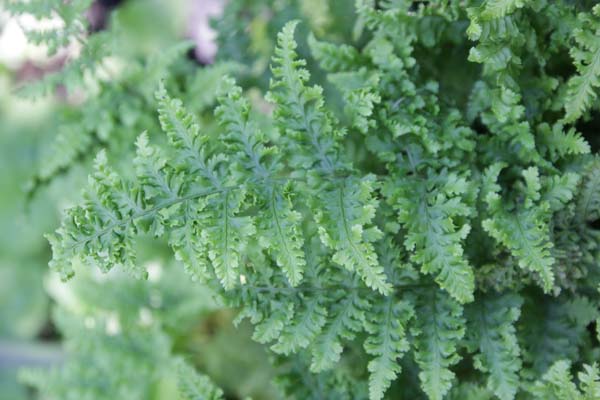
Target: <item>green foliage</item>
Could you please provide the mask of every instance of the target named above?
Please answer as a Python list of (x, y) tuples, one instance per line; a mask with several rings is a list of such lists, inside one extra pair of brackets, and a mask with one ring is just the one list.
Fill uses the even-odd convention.
[(543, 376), (535, 385), (532, 391), (538, 398), (553, 399), (595, 399), (600, 398), (600, 379), (597, 365), (584, 365), (583, 370), (576, 375), (580, 383), (578, 388), (572, 381), (572, 376), (570, 372), (571, 365), (568, 361), (562, 360), (556, 362)]
[(469, 335), (466, 342), (469, 352), (475, 352), (475, 367), (488, 375), (486, 387), (500, 399), (513, 399), (519, 387), (519, 378), (518, 374), (521, 368), (520, 351), (517, 340), (515, 324), (520, 315), (521, 298), (510, 294), (498, 295), (494, 293), (485, 296), (475, 302), (467, 310), (468, 328)]
[(597, 37), (600, 32), (600, 23), (598, 19), (600, 16), (600, 6), (595, 6), (591, 15), (587, 13), (583, 13), (579, 15), (579, 20), (580, 26), (573, 30), (572, 36), (577, 46), (572, 47), (570, 53), (574, 61), (578, 74), (569, 79), (565, 101), (566, 120), (571, 121), (575, 120), (581, 116), (593, 103), (597, 96), (595, 91), (600, 85), (600, 45), (598, 44)]
[[(50, 267), (66, 280), (93, 266), (114, 275), (115, 267), (152, 282), (142, 243), (151, 239), (182, 265), (196, 287), (208, 291), (216, 301), (211, 307), (236, 310), (236, 325), (253, 328), (252, 339), (271, 353), (281, 398), (347, 399), (420, 398), (437, 399), (598, 398), (597, 368), (588, 366), (573, 384), (569, 364), (589, 364), (599, 355), (592, 323), (598, 319), (600, 183), (600, 164), (591, 135), (597, 119), (595, 58), (598, 9), (582, 3), (507, 1), (462, 2), (356, 1), (352, 42), (346, 25), (336, 23), (337, 2), (302, 1), (258, 2), (232, 0), (218, 22), (221, 62), (201, 69), (182, 59), (190, 44), (175, 44), (159, 57), (142, 56), (136, 67), (112, 80), (100, 81), (98, 95), (88, 97), (89, 129), (77, 136), (83, 110), (62, 126), (58, 144), (69, 143), (38, 181), (46, 180), (84, 154), (101, 147), (81, 200), (67, 210), (58, 231), (48, 236), (52, 249)], [(54, 372), (49, 385), (40, 375), (29, 380), (51, 396), (67, 396), (66, 384), (76, 380), (72, 393), (90, 397), (83, 384), (91, 377), (109, 375), (107, 396), (143, 398), (149, 382), (176, 381), (182, 398), (222, 398), (227, 396), (200, 373), (201, 360), (189, 360), (190, 323), (203, 311), (192, 305), (171, 319), (165, 310), (149, 328), (121, 315), (122, 336), (106, 334), (111, 318), (102, 312), (93, 330), (76, 319), (57, 317), (70, 343), (81, 344), (82, 354)], [(142, 367), (129, 386), (117, 379), (119, 373), (127, 378), (137, 362)], [(119, 314), (136, 302), (114, 299)], [(88, 367), (83, 364), (87, 353), (98, 362)], [(575, 71), (566, 52), (570, 45)], [(296, 19), (311, 16), (309, 24)]]
[(415, 312), (407, 302), (395, 302), (392, 298), (388, 298), (375, 308), (372, 317), (367, 321), (366, 330), (372, 335), (365, 343), (365, 352), (375, 357), (368, 363), (369, 377), (369, 399), (382, 399), (386, 390), (401, 371), (398, 361), (409, 348), (409, 344), (405, 337), (406, 325)]
[(423, 389), (430, 399), (442, 399), (452, 386), (455, 375), (449, 368), (460, 360), (457, 348), (465, 332), (465, 322), (462, 317), (462, 307), (444, 293), (440, 291), (430, 291), (430, 293), (424, 293), (418, 301), (419, 305), (416, 311), (417, 315), (421, 315), (418, 326), (414, 329), (415, 341), (415, 359), (421, 370), (419, 374)]
[(189, 365), (183, 361), (179, 361), (177, 366), (178, 370), (178, 386), (182, 400), (216, 400), (223, 399), (223, 391), (215, 386), (206, 376), (200, 375)]

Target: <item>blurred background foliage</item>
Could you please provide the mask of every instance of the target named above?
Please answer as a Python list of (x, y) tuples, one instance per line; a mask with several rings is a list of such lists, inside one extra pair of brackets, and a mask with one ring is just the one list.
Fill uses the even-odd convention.
[[(251, 93), (255, 88), (257, 104), (266, 104), (260, 96), (268, 84), (268, 64), (277, 31), (291, 18), (304, 19), (302, 39), (309, 29), (332, 41), (352, 36), (352, 9), (345, 0), (326, 2), (318, 0), (175, 0), (171, 1), (149, 0), (79, 0), (63, 3), (62, 27), (56, 43), (37, 43), (24, 32), (53, 25), (56, 15), (30, 12), (40, 1), (6, 1), (0, 8), (0, 214), (0, 400), (39, 399), (38, 388), (50, 398), (73, 399), (177, 399), (173, 360), (185, 353), (186, 361), (215, 380), (225, 390), (227, 398), (279, 398), (279, 389), (272, 385), (273, 372), (262, 347), (251, 341), (248, 326), (233, 327), (233, 312), (219, 311), (206, 291), (189, 281), (161, 245), (140, 243), (140, 259), (150, 270), (148, 280), (139, 280), (118, 270), (104, 275), (81, 267), (75, 279), (64, 284), (46, 267), (51, 253), (43, 234), (55, 230), (63, 209), (78, 201), (95, 153), (106, 148), (111, 161), (130, 160), (136, 135), (146, 130), (151, 136), (159, 131), (153, 94), (160, 80), (198, 114), (208, 132), (214, 129), (212, 109), (218, 78), (226, 72), (235, 75)], [(304, 41), (299, 48), (300, 54), (309, 52)]]

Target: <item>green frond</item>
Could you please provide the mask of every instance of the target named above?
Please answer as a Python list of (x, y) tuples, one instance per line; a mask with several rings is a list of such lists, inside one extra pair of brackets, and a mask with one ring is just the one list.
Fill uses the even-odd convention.
[(539, 297), (535, 297), (524, 304), (522, 314), (528, 316), (527, 321), (520, 321), (520, 343), (523, 355), (523, 365), (522, 376), (529, 378), (537, 378), (547, 371), (556, 361), (564, 359), (577, 359), (579, 352), (579, 346), (584, 339), (587, 327), (595, 318), (596, 306), (583, 297), (577, 297), (570, 301), (565, 299), (545, 300), (541, 302)]
[(199, 374), (191, 365), (180, 359), (176, 363), (178, 386), (181, 400), (216, 400), (223, 399), (223, 391), (219, 388), (215, 386), (207, 376)]
[(308, 368), (308, 361), (305, 357), (299, 356), (283, 357), (279, 356), (276, 360), (275, 364), (280, 372), (275, 379), (276, 384), (283, 389), (282, 395), (288, 398), (312, 400), (330, 399), (343, 400), (366, 399), (368, 395), (366, 382), (353, 376), (351, 370), (341, 365), (334, 370), (316, 374), (311, 373)]
[(344, 179), (328, 188), (323, 195), (324, 211), (317, 211), (316, 219), (319, 225), (319, 232), (321, 239), (326, 245), (334, 250), (333, 261), (358, 274), (368, 287), (378, 291), (382, 294), (388, 294), (391, 290), (391, 286), (387, 281), (383, 268), (379, 264), (375, 250), (372, 243), (381, 237), (381, 233), (376, 226), (369, 227), (372, 223), (377, 207), (377, 201), (373, 195), (373, 176), (367, 176), (361, 180), (351, 179)]
[(355, 47), (349, 45), (343, 44), (340, 45), (321, 41), (318, 41), (312, 33), (308, 37), (308, 43), (310, 47), (312, 56), (318, 61), (320, 66), (327, 72), (337, 72), (350, 70), (361, 64), (362, 58), (360, 54)]
[(588, 400), (596, 399), (600, 398), (600, 372), (596, 363), (595, 363), (591, 365), (583, 365), (584, 370), (578, 373), (577, 377), (580, 383), (579, 385), (580, 389), (583, 393), (583, 399)]
[(444, 398), (452, 386), (455, 374), (449, 369), (460, 360), (457, 348), (465, 332), (465, 322), (462, 316), (462, 307), (453, 299), (441, 290), (428, 288), (417, 293), (417, 306), (415, 312), (415, 327), (411, 329), (411, 334), (416, 337), (413, 340), (415, 360), (420, 368), (419, 377), (422, 388), (430, 400), (440, 400)]
[(539, 138), (540, 144), (543, 150), (547, 151), (552, 159), (564, 158), (570, 156), (581, 154), (587, 154), (591, 151), (589, 143), (574, 128), (570, 128), (567, 132), (564, 132), (564, 125), (557, 123), (551, 126), (546, 123), (538, 125), (538, 134), (535, 138)]
[(522, 8), (527, 4), (527, 0), (487, 0), (483, 6), (483, 10), (481, 13), (482, 18), (487, 19), (501, 18), (513, 12), (517, 9)]
[(379, 77), (377, 74), (369, 74), (364, 67), (357, 71), (332, 73), (328, 75), (328, 78), (344, 96), (344, 112), (349, 119), (352, 126), (365, 135), (370, 128), (374, 128), (377, 124), (375, 119), (374, 110), (377, 104), (381, 102), (381, 97), (378, 91)]
[(578, 16), (579, 26), (573, 30), (572, 37), (576, 45), (571, 47), (570, 54), (574, 61), (578, 74), (570, 78), (567, 84), (567, 90), (565, 100), (565, 119), (569, 122), (573, 122), (582, 116), (584, 112), (588, 110), (597, 97), (596, 89), (600, 88), (600, 45), (597, 39), (600, 34), (600, 6), (596, 5), (590, 14), (583, 13)]
[(575, 400), (591, 400), (600, 398), (600, 378), (597, 365), (583, 365), (584, 371), (578, 373), (579, 389), (573, 381), (573, 377), (571, 373), (571, 362), (566, 360), (560, 360), (553, 364), (551, 368), (537, 381), (531, 391), (536, 398), (552, 400), (572, 399)]
[(265, 217), (259, 227), (261, 245), (271, 253), (277, 263), (284, 271), (292, 287), (298, 285), (302, 279), (304, 267), (306, 263), (302, 249), (303, 245), (303, 237), (300, 232), (301, 214), (295, 210), (292, 201), (291, 183), (280, 182), (276, 174), (280, 168), (276, 168), (272, 163), (277, 156), (277, 147), (267, 145), (268, 141), (249, 117), (250, 107), (247, 100), (242, 97), (241, 88), (235, 86), (232, 80), (227, 79), (223, 81), (223, 94), (220, 98), (220, 105), (215, 111), (216, 116), (228, 131), (225, 137), (226, 142), (237, 155), (236, 159), (242, 169), (254, 171), (252, 179), (261, 187), (252, 194), (258, 198), (265, 208)]
[(208, 256), (212, 263), (216, 274), (225, 289), (231, 289), (240, 283), (240, 267), (248, 242), (248, 238), (255, 234), (256, 230), (252, 218), (248, 216), (240, 216), (239, 214), (246, 197), (245, 190), (231, 190), (226, 190), (221, 193), (209, 196), (207, 200), (207, 206), (212, 210), (201, 215), (200, 223), (202, 227), (202, 238), (208, 251)]
[(372, 310), (367, 320), (366, 328), (370, 335), (364, 343), (365, 352), (374, 357), (368, 362), (369, 380), (369, 400), (381, 400), (391, 383), (401, 371), (399, 360), (409, 348), (409, 344), (406, 338), (406, 327), (408, 323), (414, 316), (414, 309), (409, 303), (395, 300), (391, 297), (386, 297), (384, 301), (378, 303)]
[(584, 168), (582, 180), (582, 187), (579, 192), (576, 205), (577, 209), (577, 219), (583, 223), (596, 220), (600, 215), (600, 160), (598, 157), (594, 157)]
[(327, 320), (327, 312), (322, 300), (317, 295), (309, 299), (305, 299), (302, 309), (295, 311), (293, 322), (285, 327), (282, 331), (277, 340), (277, 342), (270, 348), (277, 353), (288, 355), (308, 346), (319, 333)]
[(580, 182), (580, 175), (573, 173), (567, 173), (561, 176), (556, 175), (546, 178), (543, 183), (544, 187), (542, 198), (542, 201), (548, 202), (551, 210), (555, 212), (561, 209), (572, 200)]
[(322, 241), (335, 251), (333, 260), (351, 271), (356, 271), (368, 286), (382, 293), (389, 293), (390, 289), (371, 243), (379, 237), (378, 229), (369, 225), (374, 216), (377, 203), (372, 195), (373, 189), (372, 179), (368, 176), (363, 180), (349, 179), (337, 179), (336, 172), (342, 170), (348, 170), (347, 163), (339, 158), (336, 151), (340, 133), (334, 133), (332, 117), (324, 112), (324, 101), (320, 87), (305, 87), (309, 77), (308, 71), (304, 69), (305, 61), (298, 58), (295, 50), (297, 46), (293, 36), (297, 21), (287, 23), (278, 37), (278, 42), (273, 59), (274, 65), (272, 69), (275, 78), (271, 83), (270, 99), (276, 104), (275, 117), (283, 130), (284, 135), (290, 135), (292, 149), (298, 150), (291, 157), (291, 165), (304, 168), (311, 166), (316, 162), (305, 163), (307, 159), (317, 160), (315, 168), (325, 174), (325, 183), (316, 177), (309, 182), (314, 190), (324, 191), (323, 202), (317, 203), (315, 212)]
[[(533, 167), (522, 172), (526, 183), (524, 204), (520, 206), (515, 210), (508, 211), (502, 206), (498, 192), (492, 191), (484, 195), (492, 216), (482, 222), (483, 228), (496, 240), (508, 249), (516, 258), (520, 267), (531, 271), (539, 275), (544, 291), (549, 292), (555, 282), (552, 267), (555, 261), (551, 254), (552, 242), (549, 236), (549, 229), (547, 221), (551, 205), (546, 201), (539, 202), (541, 186), (537, 169)], [(493, 180), (499, 173), (502, 167), (491, 169), (486, 170), (486, 180)]]
[[(274, 52), (272, 68), (273, 77), (267, 98), (276, 105), (274, 116), (284, 136), (289, 138), (290, 151), (298, 150), (291, 160), (291, 165), (304, 168), (313, 166), (327, 174), (331, 174), (339, 167), (336, 153), (337, 144), (335, 138), (341, 134), (334, 131), (331, 118), (324, 110), (324, 102), (321, 86), (306, 86), (310, 76), (309, 72), (305, 69), (306, 61), (298, 58), (296, 51), (297, 44), (294, 39), (294, 34), (298, 21), (292, 21), (287, 23), (278, 35), (277, 45)], [(306, 153), (311, 152), (311, 157)]]
[(312, 351), (312, 361), (310, 367), (311, 371), (317, 373), (333, 368), (340, 359), (343, 348), (342, 341), (345, 339), (350, 340), (354, 338), (357, 332), (361, 332), (366, 317), (365, 315), (370, 306), (368, 300), (364, 298), (356, 291), (349, 293), (344, 293), (338, 301), (334, 302), (328, 314), (328, 320), (322, 331), (316, 338), (311, 347)]
[(502, 400), (513, 400), (519, 388), (519, 372), (521, 368), (520, 351), (517, 339), (515, 324), (519, 318), (522, 301), (519, 297), (511, 294), (501, 294), (491, 293), (476, 299), (473, 304), (468, 305), (466, 309), (467, 325), (467, 332), (466, 342), (470, 351), (475, 353), (474, 362), (475, 367), (487, 375), (487, 388)]
[[(423, 273), (434, 275), (435, 281), (455, 299), (460, 303), (472, 301), (474, 289), (474, 277), (472, 269), (463, 255), (464, 250), (462, 244), (470, 229), (469, 224), (457, 225), (454, 221), (469, 214), (470, 210), (460, 197), (466, 192), (468, 185), (466, 180), (455, 175), (447, 175), (443, 186), (439, 187), (416, 180), (411, 182), (402, 184), (391, 181), (385, 188), (386, 195), (398, 212), (398, 221), (408, 229), (404, 244), (407, 250), (412, 253), (411, 259), (420, 266)], [(413, 201), (416, 193), (419, 197), (420, 201)]]

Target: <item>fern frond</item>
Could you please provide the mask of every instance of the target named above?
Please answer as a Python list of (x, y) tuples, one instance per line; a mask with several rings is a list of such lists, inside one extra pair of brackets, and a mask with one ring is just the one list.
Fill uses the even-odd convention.
[(308, 346), (319, 333), (327, 320), (327, 311), (323, 303), (323, 299), (318, 295), (304, 300), (302, 309), (296, 311), (293, 322), (285, 327), (282, 331), (277, 340), (277, 342), (270, 348), (277, 353), (288, 355)]
[(591, 149), (589, 143), (574, 128), (570, 128), (567, 132), (564, 132), (564, 126), (558, 122), (550, 127), (550, 124), (543, 123), (538, 126), (538, 133), (537, 137), (541, 148), (549, 153), (553, 160), (571, 155), (586, 154), (590, 153)]
[[(294, 39), (295, 29), (299, 21), (292, 21), (287, 23), (279, 34), (273, 58), (272, 71), (274, 78), (271, 82), (270, 89), (267, 98), (276, 105), (275, 117), (281, 127), (283, 135), (290, 137), (289, 144), (298, 151), (291, 161), (293, 166), (308, 167), (314, 166), (326, 173), (332, 174), (337, 166), (337, 144), (334, 138), (341, 132), (334, 132), (331, 117), (325, 113), (322, 89), (318, 86), (306, 86), (310, 76), (309, 72), (305, 69), (306, 61), (298, 58), (296, 51), (297, 44)], [(313, 153), (311, 158), (307, 153), (308, 148)]]
[(289, 398), (312, 400), (330, 399), (343, 400), (366, 399), (368, 395), (366, 382), (353, 376), (351, 369), (341, 366), (332, 371), (328, 371), (317, 374), (310, 373), (308, 366), (308, 361), (305, 357), (299, 356), (292, 356), (290, 357), (278, 357), (276, 360), (276, 365), (279, 372), (275, 379), (276, 384), (283, 389), (283, 395)]
[(434, 288), (418, 292), (415, 325), (411, 332), (415, 337), (413, 342), (415, 359), (420, 369), (419, 376), (423, 390), (431, 400), (440, 400), (444, 398), (452, 386), (455, 375), (449, 368), (454, 365), (460, 360), (457, 347), (465, 332), (465, 322), (462, 316), (462, 307), (444, 292)]
[(518, 374), (521, 368), (520, 351), (517, 339), (515, 324), (519, 318), (522, 299), (510, 294), (499, 295), (495, 294), (489, 294), (477, 299), (466, 308), (467, 324), (467, 346), (471, 352), (477, 352), (474, 361), (475, 367), (488, 375), (487, 388), (502, 400), (513, 400), (519, 388), (519, 378)]
[(366, 176), (361, 180), (346, 178), (336, 185), (326, 188), (323, 197), (326, 210), (317, 213), (316, 218), (319, 225), (319, 233), (323, 243), (334, 250), (333, 261), (352, 271), (356, 271), (363, 280), (367, 286), (384, 294), (388, 294), (391, 290), (391, 285), (387, 282), (383, 267), (380, 266), (372, 243), (381, 237), (381, 232), (375, 227), (365, 228), (372, 222), (378, 204), (373, 195), (373, 189), (374, 177)]
[(344, 44), (338, 45), (317, 40), (313, 34), (310, 34), (308, 38), (308, 44), (310, 47), (312, 55), (319, 63), (321, 67), (328, 72), (332, 72), (349, 71), (362, 61), (360, 53), (356, 49), (355, 47)]
[(368, 362), (369, 380), (369, 400), (381, 400), (386, 390), (401, 371), (401, 367), (398, 362), (399, 360), (409, 348), (409, 344), (406, 338), (406, 324), (414, 317), (414, 309), (409, 303), (395, 300), (391, 297), (386, 297), (384, 301), (377, 303), (367, 321), (366, 328), (370, 335), (364, 343), (365, 352), (374, 357)]
[(254, 123), (249, 120), (250, 107), (247, 100), (242, 97), (241, 88), (235, 86), (233, 81), (226, 79), (223, 83), (223, 94), (220, 98), (221, 105), (215, 110), (216, 116), (228, 131), (225, 139), (230, 148), (236, 152), (239, 167), (253, 172), (252, 178), (260, 188), (252, 193), (265, 206), (266, 214), (259, 228), (261, 233), (260, 244), (272, 254), (278, 264), (284, 271), (292, 287), (298, 285), (302, 279), (304, 267), (306, 263), (302, 249), (303, 243), (303, 238), (300, 231), (300, 224), (302, 215), (293, 209), (291, 183), (281, 182), (277, 175), (282, 173), (280, 164), (276, 166), (279, 159), (276, 147), (267, 145), (267, 140)]
[(523, 315), (528, 315), (530, 319), (521, 322), (521, 347), (523, 351), (524, 368), (521, 374), (528, 378), (537, 378), (546, 371), (557, 361), (564, 359), (577, 359), (579, 350), (578, 348), (584, 337), (587, 325), (594, 320), (596, 311), (595, 305), (582, 297), (577, 297), (570, 301), (560, 298), (552, 300), (545, 299), (542, 303), (539, 298), (533, 298), (523, 306)]
[[(549, 228), (547, 224), (548, 213), (551, 205), (544, 201), (539, 204), (541, 186), (539, 179), (537, 168), (532, 167), (522, 172), (526, 182), (525, 199), (523, 206), (514, 211), (506, 211), (499, 202), (500, 198), (497, 192), (487, 192), (484, 197), (493, 217), (482, 221), (483, 228), (495, 239), (507, 248), (517, 259), (520, 267), (540, 275), (544, 291), (549, 292), (555, 282), (552, 267), (555, 261), (551, 254), (552, 243), (549, 237)], [(485, 181), (495, 181), (502, 167), (497, 165), (488, 169), (484, 177)]]
[(269, 97), (276, 105), (275, 116), (290, 147), (290, 164), (297, 168), (305, 168), (313, 166), (333, 182), (323, 182), (318, 176), (308, 182), (316, 192), (323, 191), (324, 211), (320, 207), (315, 213), (320, 226), (319, 233), (324, 243), (335, 251), (334, 260), (351, 271), (356, 271), (368, 286), (384, 294), (389, 293), (390, 289), (371, 242), (379, 237), (377, 228), (370, 226), (377, 202), (374, 198), (371, 177), (362, 180), (350, 179), (336, 179), (338, 171), (349, 171), (348, 163), (338, 157), (340, 130), (336, 132), (331, 116), (324, 111), (324, 101), (320, 87), (306, 87), (310, 75), (304, 67), (306, 62), (298, 58), (295, 50), (297, 46), (293, 36), (298, 21), (293, 21), (286, 24), (278, 36), (278, 45), (275, 50), (273, 72), (275, 78), (271, 83)]
[[(411, 259), (421, 266), (421, 272), (435, 276), (435, 281), (455, 299), (461, 303), (469, 302), (473, 299), (474, 285), (474, 274), (463, 254), (462, 242), (470, 230), (470, 225), (455, 226), (455, 220), (470, 213), (470, 209), (462, 202), (461, 195), (466, 193), (468, 185), (466, 179), (448, 173), (442, 186), (436, 183), (425, 183), (418, 180), (408, 183), (389, 182), (385, 190), (387, 198), (397, 210), (399, 222), (406, 226), (408, 233), (405, 240), (405, 247), (412, 252)], [(415, 192), (419, 195), (419, 202), (414, 201)]]
[(594, 157), (585, 167), (583, 172), (582, 185), (576, 204), (577, 210), (577, 220), (582, 223), (593, 221), (598, 219), (600, 215), (600, 160), (598, 157)]
[(580, 175), (573, 173), (566, 173), (561, 176), (555, 175), (544, 179), (542, 183), (544, 187), (543, 192), (544, 193), (541, 198), (542, 201), (548, 202), (550, 209), (555, 212), (561, 209), (572, 200), (580, 181)]
[(181, 400), (216, 400), (223, 399), (223, 391), (219, 388), (215, 386), (207, 376), (199, 374), (191, 365), (180, 359), (176, 363), (178, 386)]
[(487, 19), (501, 18), (513, 12), (517, 9), (524, 7), (527, 2), (526, 0), (487, 0), (483, 6), (483, 10), (481, 13), (482, 18)]
[(578, 73), (578, 75), (571, 77), (567, 84), (567, 91), (565, 101), (565, 120), (569, 122), (573, 122), (582, 116), (585, 111), (590, 107), (597, 96), (596, 89), (600, 87), (600, 45), (597, 38), (600, 34), (600, 6), (596, 5), (590, 14), (586, 14), (582, 13), (578, 18), (580, 26), (573, 31), (572, 36), (577, 46), (571, 47), (570, 53)]
[(571, 367), (571, 362), (566, 360), (560, 360), (553, 364), (551, 368), (537, 381), (531, 391), (536, 396), (541, 399), (558, 400), (566, 399), (581, 400), (591, 400), (600, 398), (600, 373), (596, 364), (583, 366), (584, 371), (578, 373), (577, 377), (580, 383), (578, 388), (573, 381), (573, 377), (570, 371)]
[(331, 369), (339, 360), (343, 350), (342, 341), (344, 339), (350, 340), (354, 338), (356, 333), (361, 331), (366, 318), (365, 313), (370, 307), (368, 300), (362, 297), (359, 292), (355, 291), (350, 293), (343, 293), (339, 300), (334, 302), (329, 312), (328, 321), (321, 332), (317, 337), (311, 347), (312, 351), (312, 361), (310, 367), (311, 371), (316, 373)]

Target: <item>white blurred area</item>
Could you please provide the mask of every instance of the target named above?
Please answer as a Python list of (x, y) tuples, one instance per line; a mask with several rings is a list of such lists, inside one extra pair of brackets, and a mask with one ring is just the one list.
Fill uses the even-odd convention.
[[(60, 28), (63, 22), (59, 17), (40, 20), (31, 15), (26, 15), (15, 17), (6, 12), (0, 4), (0, 65), (12, 70), (28, 69), (23, 71), (24, 79), (32, 78), (33, 70), (54, 70), (60, 67), (68, 58), (76, 57), (80, 49), (79, 43), (74, 42), (67, 48), (62, 49), (56, 54), (49, 58), (46, 46), (33, 44), (28, 42), (24, 30), (40, 30), (54, 28)], [(222, 15), (226, 0), (179, 0), (172, 2), (172, 6), (179, 9), (180, 15), (185, 16), (185, 28), (181, 34), (195, 43), (194, 55), (198, 61), (204, 64), (209, 64), (213, 62), (217, 51), (216, 34), (209, 21)], [(95, 24), (98, 18), (103, 18), (96, 15), (103, 12), (95, 2), (90, 9), (87, 16), (91, 23)], [(110, 12), (105, 8), (104, 12)]]
[(39, 67), (57, 68), (57, 64), (61, 64), (67, 54), (75, 54), (79, 51), (79, 47), (74, 43), (70, 48), (61, 50), (54, 56), (48, 57), (46, 46), (33, 44), (28, 41), (23, 30), (28, 30), (32, 29), (39, 30), (56, 28), (60, 28), (63, 23), (60, 18), (54, 18), (39, 20), (31, 15), (24, 15), (17, 17), (11, 15), (0, 7), (0, 64), (7, 68), (15, 70), (19, 69), (28, 64), (33, 64)]

